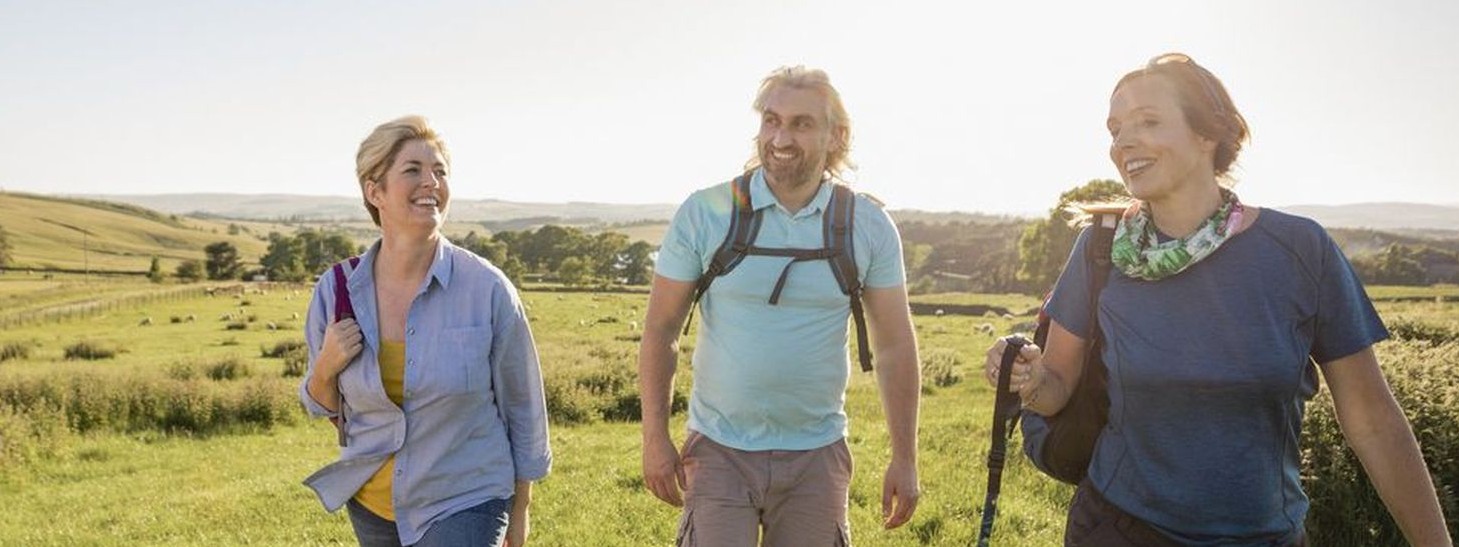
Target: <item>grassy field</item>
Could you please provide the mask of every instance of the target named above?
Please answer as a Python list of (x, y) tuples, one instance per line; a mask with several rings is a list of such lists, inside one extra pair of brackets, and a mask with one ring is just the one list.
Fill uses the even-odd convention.
[[(38, 450), (0, 461), (1, 543), (27, 545), (353, 545), (347, 516), (326, 514), (300, 480), (335, 457), (333, 430), (323, 421), (295, 419), (263, 427), (244, 427), (204, 434), (170, 434), (148, 429), (54, 434)], [(874, 377), (855, 372), (847, 399), (856, 472), (851, 498), (853, 538), (860, 546), (967, 545), (975, 538), (982, 502), (992, 394), (976, 376), (981, 353), (993, 337), (976, 329), (987, 322), (999, 333), (1030, 318), (943, 315), (915, 317), (925, 369), (939, 371), (945, 385), (937, 388), (927, 377), (922, 407), (920, 464), (924, 496), (914, 521), (896, 531), (883, 531), (878, 526), (881, 473), (890, 455)], [(163, 302), (74, 321), (9, 329), (0, 334), (0, 344), (27, 343), (33, 348), (28, 358), (0, 362), (0, 387), (47, 378), (93, 377), (118, 382), (150, 378), (162, 383), (180, 367), (204, 368), (221, 360), (240, 360), (248, 371), (237, 380), (189, 379), (235, 390), (264, 388), (291, 393), (294, 379), (282, 380), (282, 360), (260, 355), (275, 344), (303, 338), (295, 315), (307, 306), (308, 288), (296, 287)], [(628, 546), (671, 545), (677, 512), (644, 491), (639, 470), (638, 424), (589, 419), (584, 424), (553, 424), (554, 472), (534, 490), (532, 545), (544, 546)], [(549, 383), (600, 372), (627, 373), (633, 369), (645, 294), (524, 293)], [(997, 535), (1003, 545), (1059, 545), (1069, 488), (1043, 477), (1015, 456), (1006, 471)], [(1380, 303), (1382, 313), (1452, 322), (1459, 314), (1456, 302)], [(84, 338), (122, 349), (115, 358), (97, 361), (66, 361), (64, 347)], [(1021, 310), (1033, 301), (1024, 296), (919, 296), (923, 302), (991, 303)], [(676, 439), (683, 439), (682, 415), (673, 426)]]

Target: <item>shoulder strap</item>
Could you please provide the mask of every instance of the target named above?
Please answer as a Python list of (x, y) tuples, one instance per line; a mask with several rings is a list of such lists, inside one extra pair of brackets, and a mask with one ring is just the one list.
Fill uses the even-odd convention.
[(337, 321), (348, 318), (354, 318), (355, 314), (350, 300), (347, 282), (347, 273), (344, 268), (347, 262), (351, 272), (358, 266), (360, 258), (356, 256), (335, 264), (332, 268), (334, 279), (334, 320)]
[(1086, 245), (1084, 258), (1088, 272), (1088, 313), (1090, 329), (1090, 343), (1084, 359), (1086, 367), (1092, 363), (1102, 368), (1102, 361), (1092, 358), (1102, 345), (1101, 341), (1102, 333), (1098, 323), (1098, 304), (1101, 292), (1107, 283), (1112, 267), (1111, 253), (1113, 237), (1120, 218), (1119, 212), (1101, 211), (1094, 214), (1090, 237)]
[(843, 293), (849, 297), (851, 311), (857, 332), (858, 358), (863, 372), (872, 371), (872, 354), (870, 349), (862, 299), (864, 288), (860, 281), (858, 268), (855, 261), (853, 233), (856, 197), (849, 187), (843, 184), (833, 183), (828, 215), (824, 215), (823, 225), (825, 246), (830, 250), (830, 267)]
[[(332, 268), (334, 279), (334, 321), (339, 321), (345, 319), (353, 319), (355, 315), (350, 298), (345, 267), (347, 263), (351, 273), (358, 265), (361, 259), (357, 256), (335, 264)], [(343, 447), (347, 445), (345, 400), (341, 392), (338, 398), (339, 409), (338, 416), (330, 420), (336, 427), (339, 446)]]
[(715, 278), (729, 273), (741, 262), (758, 234), (762, 219), (760, 212), (753, 208), (750, 193), (750, 184), (752, 172), (747, 172), (731, 181), (732, 199), (732, 210), (730, 226), (721, 245), (715, 252), (705, 272), (697, 279), (689, 312), (682, 333), (687, 334), (692, 323), (694, 309)]

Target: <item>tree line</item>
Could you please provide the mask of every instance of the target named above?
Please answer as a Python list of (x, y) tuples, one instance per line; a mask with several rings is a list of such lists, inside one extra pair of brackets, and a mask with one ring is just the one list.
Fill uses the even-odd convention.
[[(1032, 221), (991, 217), (976, 220), (944, 222), (914, 220), (897, 222), (903, 242), (903, 257), (911, 293), (968, 292), (1041, 294), (1054, 285), (1078, 235), (1077, 205), (1129, 198), (1121, 182), (1098, 178), (1062, 193), (1044, 217)], [(540, 280), (578, 286), (645, 285), (651, 281), (655, 246), (612, 231), (593, 234), (576, 227), (550, 224), (531, 229), (498, 231), (486, 237), (473, 231), (454, 243), (489, 260), (516, 282)], [(268, 251), (258, 259), (259, 269), (245, 271), (236, 247), (226, 241), (207, 245), (205, 261), (187, 261), (178, 266), (176, 276), (186, 281), (264, 277), (274, 281), (305, 282), (340, 260), (363, 253), (346, 233), (304, 228), (293, 235), (270, 233)], [(1351, 257), (1355, 271), (1366, 284), (1422, 285), (1459, 282), (1459, 250), (1389, 239), (1378, 253)], [(1346, 249), (1355, 247), (1353, 230), (1333, 229), (1335, 237)], [(8, 258), (8, 244), (0, 227), (0, 265)], [(159, 281), (161, 276), (155, 257), (151, 276)]]
[[(473, 231), (453, 243), (489, 260), (513, 280), (533, 278), (573, 285), (645, 285), (651, 281), (653, 245), (642, 241), (631, 242), (625, 234), (614, 232), (591, 234), (574, 227), (547, 225), (534, 230), (502, 231), (485, 238)], [(236, 246), (224, 240), (205, 246), (204, 261), (188, 260), (178, 265), (174, 275), (182, 281), (245, 279), (264, 278), (273, 281), (300, 282), (309, 280), (335, 263), (366, 251), (343, 232), (305, 229), (290, 235), (274, 232), (269, 234), (267, 251), (258, 260), (258, 269), (247, 270)], [(158, 282), (163, 278), (158, 260), (154, 257), (149, 276)]]

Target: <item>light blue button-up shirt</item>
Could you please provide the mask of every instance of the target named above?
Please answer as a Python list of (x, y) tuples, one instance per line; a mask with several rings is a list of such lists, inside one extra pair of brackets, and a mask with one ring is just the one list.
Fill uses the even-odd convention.
[[(700, 303), (700, 323), (695, 347), (688, 427), (720, 443), (741, 450), (806, 450), (828, 445), (846, 435), (845, 395), (850, 367), (847, 351), (850, 306), (826, 260), (793, 264), (777, 306), (767, 302), (781, 272), (791, 258), (747, 255), (732, 272), (714, 281)], [(694, 281), (704, 272), (728, 231), (733, 206), (730, 182), (697, 191), (679, 208), (663, 241), (656, 264), (656, 274), (679, 281)], [(853, 224), (853, 255), (863, 285), (869, 288), (899, 287), (906, 283), (899, 234), (881, 206), (858, 194)], [(750, 184), (751, 208), (764, 210), (756, 247), (824, 248), (823, 222), (832, 191), (826, 182), (806, 206), (792, 213), (779, 204), (763, 177), (763, 170), (755, 171)]]
[[(543, 384), (534, 341), (517, 292), (498, 267), (442, 238), (427, 276), (417, 293), (406, 320), (406, 361), (403, 405), (397, 407), (386, 395), (377, 364), (380, 344), (372, 265), (381, 244), (372, 246), (347, 278), (350, 299), (364, 339), (362, 351), (339, 376), (349, 441), (337, 460), (304, 480), (330, 512), (341, 508), (393, 453), (395, 462), (392, 503), (402, 544), (416, 543), (432, 524), (460, 511), (492, 499), (512, 497), (517, 480), (538, 480), (549, 472), (551, 461)], [(310, 375), (328, 324), (334, 320), (335, 279), (328, 270), (317, 282), (305, 326), (310, 356)], [(307, 374), (300, 388), (301, 400), (312, 416), (333, 416), (307, 393)]]

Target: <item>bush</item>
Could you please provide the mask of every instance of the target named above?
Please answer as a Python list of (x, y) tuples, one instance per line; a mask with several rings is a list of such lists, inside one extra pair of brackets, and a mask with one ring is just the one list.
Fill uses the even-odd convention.
[[(1370, 483), (1356, 455), (1347, 448), (1334, 412), (1330, 392), (1324, 389), (1308, 407), (1302, 440), (1303, 486), (1312, 501), (1307, 524), (1311, 545), (1403, 545), (1403, 536)], [(1459, 439), (1459, 375), (1453, 374), (1452, 366), (1459, 361), (1459, 343), (1452, 342), (1430, 347), (1388, 342), (1378, 345), (1380, 359), (1395, 396), (1411, 424), (1437, 489), (1442, 508), (1447, 515), (1459, 514)], [(1450, 534), (1459, 537), (1459, 519), (1449, 519)]]
[(65, 360), (92, 360), (109, 359), (113, 358), (120, 350), (114, 346), (97, 342), (83, 340), (69, 346), (64, 349)]
[(260, 347), (261, 356), (267, 358), (282, 358), (294, 351), (300, 349), (308, 349), (305, 341), (301, 339), (288, 340), (277, 342), (271, 349), (263, 346)]
[(960, 383), (962, 378), (956, 370), (961, 363), (961, 359), (955, 351), (945, 349), (935, 348), (922, 352), (922, 380), (924, 385), (930, 382), (931, 386), (942, 387), (948, 387)]
[(204, 367), (205, 373), (210, 379), (219, 381), (226, 380), (233, 380), (250, 376), (251, 371), (247, 363), (236, 357), (229, 357), (219, 361), (208, 365)]
[(196, 367), (190, 363), (181, 362), (172, 364), (167, 370), (166, 377), (176, 380), (185, 381), (195, 379), (198, 375), (198, 371)]
[(9, 342), (0, 347), (0, 362), (11, 360), (28, 359), (31, 355), (31, 344), (23, 342)]
[(1404, 319), (1399, 319), (1387, 325), (1392, 335), (1396, 338), (1409, 341), (1421, 341), (1433, 346), (1459, 341), (1459, 332), (1452, 328)]
[[(566, 373), (549, 376), (544, 380), (549, 418), (554, 424), (581, 424), (602, 421), (641, 421), (641, 402), (636, 371), (626, 367), (614, 367), (610, 366), (575, 375)], [(688, 396), (676, 386), (671, 394), (670, 409), (671, 414), (687, 411), (688, 406)]]
[(283, 377), (302, 377), (307, 370), (308, 358), (308, 350), (304, 347), (299, 347), (287, 351), (283, 356)]
[(66, 433), (82, 434), (97, 431), (132, 433), (147, 431), (204, 435), (225, 432), (241, 427), (249, 430), (294, 422), (302, 414), (291, 383), (277, 378), (267, 378), (227, 384), (176, 380), (157, 376), (120, 378), (107, 374), (82, 374), (70, 376), (55, 375), (39, 378), (0, 378), (0, 453), (0, 457), (8, 457), (14, 447), (12, 432), (23, 429), (32, 432), (29, 443), (47, 442)]
[(238, 321), (234, 321), (229, 323), (225, 326), (225, 330), (247, 330), (248, 326), (247, 322)]

